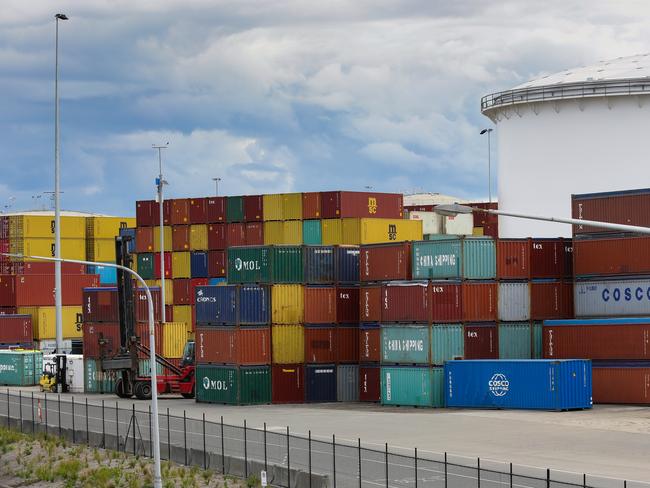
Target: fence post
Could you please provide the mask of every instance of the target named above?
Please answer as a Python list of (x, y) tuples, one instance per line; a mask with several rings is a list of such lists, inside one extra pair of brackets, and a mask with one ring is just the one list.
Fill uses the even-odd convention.
[(418, 447), (414, 448), (414, 460), (415, 488), (418, 488), (418, 462), (417, 464), (418, 458), (418, 453), (417, 448)]
[(72, 428), (73, 444), (76, 443), (75, 424), (75, 417), (74, 400), (74, 396), (72, 396), (71, 399), (71, 403), (72, 423)]
[(106, 448), (105, 435), (105, 403), (103, 398), (102, 401), (102, 407), (101, 405), (102, 413), (102, 448)]
[(85, 401), (85, 405), (86, 423), (86, 437), (87, 445), (90, 445), (89, 434), (89, 415), (88, 400), (86, 397)]
[(225, 460), (224, 439), (224, 428), (223, 417), (222, 415), (220, 420), (221, 428), (221, 442), (222, 462), (222, 474), (225, 475)]
[(170, 430), (170, 417), (169, 406), (167, 409), (167, 433), (168, 453), (168, 461), (171, 461), (171, 451)]
[(245, 478), (248, 478), (248, 474), (247, 455), (247, 422), (245, 418), (244, 420), (244, 462), (245, 460), (244, 466)]
[(477, 458), (477, 488), (480, 488), (481, 478), (480, 458), (481, 457)]
[(586, 483), (586, 473), (583, 473), (583, 488), (586, 488), (587, 484)]
[(116, 441), (117, 451), (118, 453), (120, 449), (119, 434), (119, 411), (118, 402), (115, 403), (116, 423)]
[[(445, 452), (444, 455), (444, 484), (445, 488), (447, 488), (448, 484), (448, 461), (447, 452)], [(512, 484), (511, 487), (512, 488)]]
[(7, 389), (7, 428), (9, 428), (10, 424), (10, 396), (9, 389)]
[(136, 424), (135, 409), (135, 405), (136, 404), (132, 403), (132, 418), (133, 438), (133, 454), (135, 457), (136, 453)]
[(509, 470), (509, 474), (510, 488), (514, 487), (513, 486), (513, 466), (511, 461), (510, 463)]
[(291, 488), (290, 473), (290, 440), (289, 429), (288, 425), (286, 430), (287, 452), (287, 474), (288, 476), (287, 480), (287, 484), (288, 488)]
[(332, 462), (333, 470), (333, 488), (336, 488), (336, 445), (335, 436), (333, 433), (332, 438), (332, 452), (333, 458)]
[(358, 470), (359, 476), (358, 474), (359, 488), (363, 487), (362, 486), (362, 467), (361, 446), (361, 442), (359, 437), (358, 440)]
[(385, 474), (386, 482), (385, 484), (386, 488), (389, 488), (389, 473), (388, 454), (388, 445), (386, 442), (385, 447)]
[(31, 401), (32, 421), (32, 433), (35, 433), (35, 422), (34, 403), (34, 394), (35, 393), (31, 392)]
[(263, 432), (264, 442), (264, 467), (265, 471), (268, 471), (267, 462), (267, 429), (266, 422), (264, 422), (264, 428)]
[(547, 468), (546, 473), (546, 488), (550, 488), (550, 468)]
[(309, 430), (308, 435), (308, 459), (309, 481), (309, 488), (312, 488), (312, 461), (311, 440), (311, 430)]
[(19, 392), (19, 414), (20, 424), (20, 428), (21, 434), (23, 431), (22, 410), (22, 393), (20, 389)]
[(60, 394), (57, 394), (58, 400), (58, 434), (60, 438), (61, 436), (61, 401)]
[(153, 434), (152, 426), (151, 405), (149, 405), (148, 408), (148, 412), (149, 432), (149, 441), (150, 439), (149, 446), (150, 447), (149, 454), (152, 459), (153, 457), (153, 439), (152, 432)]
[(187, 467), (188, 462), (187, 457), (187, 442), (186, 421), (186, 412), (184, 409), (183, 414), (183, 423), (184, 443), (184, 463)]
[(204, 470), (207, 470), (207, 461), (206, 442), (206, 438), (205, 417), (205, 412), (203, 412), (202, 417), (202, 425), (203, 447), (203, 466)]
[(45, 416), (45, 432), (47, 438), (48, 432), (48, 417), (47, 398), (47, 393), (45, 393), (44, 396)]

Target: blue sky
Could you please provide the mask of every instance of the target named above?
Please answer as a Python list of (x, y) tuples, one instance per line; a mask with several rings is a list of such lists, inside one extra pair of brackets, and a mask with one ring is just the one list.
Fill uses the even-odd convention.
[[(249, 1), (179, 0), (56, 1), (56, 9), (71, 17), (60, 28), (62, 205), (65, 209), (133, 215), (135, 200), (153, 198), (157, 158), (150, 145), (170, 141), (163, 155), (169, 197), (213, 195), (212, 177), (220, 176), (222, 194), (250, 194), (337, 189), (363, 190), (366, 185), (382, 191), (432, 191), (479, 199), (487, 196), (486, 139), (477, 133), (490, 122), (480, 114), (480, 97), (544, 74), (605, 59), (650, 51), (650, 36), (646, 29), (650, 8), (645, 2), (596, 0), (589, 2), (516, 0), (499, 2), (416, 0)], [(14, 211), (32, 208), (36, 197), (53, 188), (53, 144), (54, 2), (45, 1), (5, 0), (0, 25), (0, 145), (1, 149), (0, 210), (9, 204)]]

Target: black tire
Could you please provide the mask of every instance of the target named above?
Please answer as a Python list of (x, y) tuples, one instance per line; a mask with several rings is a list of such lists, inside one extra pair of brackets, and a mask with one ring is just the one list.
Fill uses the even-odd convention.
[(115, 388), (115, 392), (119, 398), (130, 398), (133, 396), (133, 392), (131, 390), (130, 385), (127, 385), (121, 377), (116, 382)]
[(151, 386), (149, 382), (140, 381), (136, 383), (135, 388), (135, 396), (140, 400), (150, 400), (152, 391)]

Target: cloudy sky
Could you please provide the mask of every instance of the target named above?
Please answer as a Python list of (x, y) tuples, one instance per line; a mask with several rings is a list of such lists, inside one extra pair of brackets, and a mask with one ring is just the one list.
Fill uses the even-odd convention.
[(53, 151), (54, 9), (71, 17), (60, 26), (62, 205), (66, 209), (133, 215), (135, 199), (153, 198), (157, 158), (151, 144), (171, 143), (163, 155), (169, 197), (209, 195), (215, 191), (211, 177), (222, 177), (221, 194), (246, 194), (334, 189), (363, 190), (366, 185), (382, 191), (434, 191), (473, 199), (487, 196), (486, 139), (477, 133), (490, 122), (479, 113), (481, 95), (511, 87), (540, 75), (615, 57), (650, 51), (650, 5), (645, 1), (548, 1), (406, 0), (233, 0), (91, 0), (81, 1), (5, 0), (0, 18), (0, 169), (0, 208), (24, 209), (39, 205), (53, 188)]

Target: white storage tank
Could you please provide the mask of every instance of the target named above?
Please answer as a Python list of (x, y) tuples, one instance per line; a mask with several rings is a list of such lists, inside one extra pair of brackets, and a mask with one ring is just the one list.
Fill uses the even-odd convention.
[[(650, 165), (646, 162), (650, 151), (650, 138), (647, 134), (650, 110), (650, 53), (601, 62), (592, 66), (573, 69), (525, 83), (510, 90), (491, 94), (481, 98), (482, 112), (495, 123), (498, 143), (498, 194), (500, 210), (544, 216), (571, 217), (570, 194), (587, 193), (638, 188), (640, 181), (650, 180)], [(560, 224), (504, 217), (499, 217), (499, 233), (501, 237), (524, 237), (529, 236), (550, 237), (571, 235), (571, 225)]]

